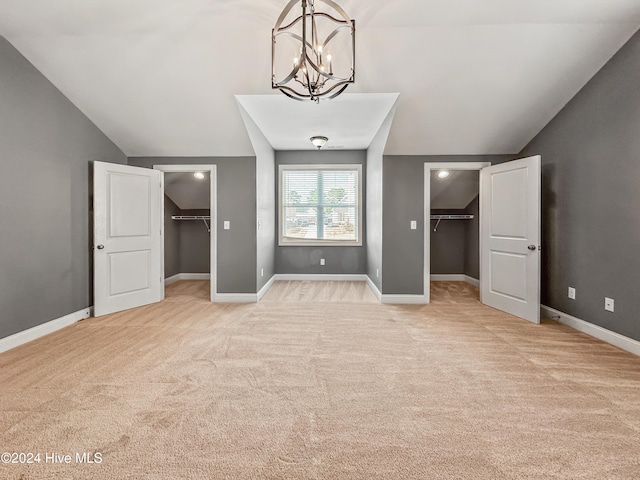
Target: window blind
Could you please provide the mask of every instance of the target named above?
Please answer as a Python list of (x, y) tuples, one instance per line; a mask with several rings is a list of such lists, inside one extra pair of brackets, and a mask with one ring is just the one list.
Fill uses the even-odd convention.
[(360, 168), (333, 168), (328, 167), (314, 169), (289, 167), (282, 170), (281, 183), (281, 239), (285, 241), (305, 241), (358, 242), (359, 238)]

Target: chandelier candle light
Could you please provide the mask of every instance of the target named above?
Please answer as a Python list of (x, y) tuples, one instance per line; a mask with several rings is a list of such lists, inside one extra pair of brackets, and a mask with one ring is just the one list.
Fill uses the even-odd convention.
[[(291, 0), (281, 13), (272, 32), (272, 88), (281, 90), (285, 95), (298, 100), (309, 99), (318, 102), (321, 97), (334, 98), (344, 91), (348, 85), (355, 82), (355, 21), (349, 18), (342, 8), (331, 0)], [(302, 14), (296, 18), (292, 18), (291, 11), (297, 5), (301, 6)], [(324, 4), (330, 12), (317, 10), (318, 4)]]

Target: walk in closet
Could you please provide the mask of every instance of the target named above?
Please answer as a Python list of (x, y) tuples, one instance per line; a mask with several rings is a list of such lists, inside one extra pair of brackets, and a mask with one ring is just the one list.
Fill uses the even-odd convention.
[(466, 275), (475, 280), (479, 279), (479, 170), (454, 170), (448, 171), (444, 174), (436, 170), (432, 170), (430, 181), (431, 203), (429, 235), (431, 240), (430, 265), (432, 276), (453, 275)]
[(210, 231), (211, 227), (210, 192), (210, 179), (208, 174), (202, 173), (196, 177), (193, 172), (165, 172), (165, 269), (165, 279), (178, 274), (210, 274)]

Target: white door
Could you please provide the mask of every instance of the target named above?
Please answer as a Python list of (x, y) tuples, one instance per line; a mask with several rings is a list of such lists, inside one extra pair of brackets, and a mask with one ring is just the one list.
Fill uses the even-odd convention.
[(162, 231), (163, 223), (161, 218), (163, 187), (162, 173), (155, 170), (94, 161), (94, 315), (99, 316), (160, 301), (164, 296)]
[(536, 323), (540, 323), (540, 237), (541, 159), (539, 155), (487, 167), (481, 170), (480, 179), (480, 198), (481, 250), (480, 293), (482, 303), (522, 318)]

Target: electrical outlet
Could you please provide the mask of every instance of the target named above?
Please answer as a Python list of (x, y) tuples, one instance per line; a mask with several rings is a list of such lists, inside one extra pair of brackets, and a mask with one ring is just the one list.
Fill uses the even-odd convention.
[(573, 287), (568, 287), (568, 298), (573, 299), (575, 300), (576, 296), (576, 289)]
[(323, 266), (325, 265), (325, 259), (323, 258), (321, 259), (320, 260), (320, 265)]
[(376, 269), (376, 277), (379, 277), (379, 269)]
[(606, 297), (605, 298), (605, 310), (607, 311), (614, 312), (614, 299)]
[(224, 221), (223, 224), (223, 229), (226, 230), (230, 230), (230, 221)]
[(412, 230), (416, 230), (417, 228), (417, 221), (415, 220), (411, 220), (410, 223), (410, 229)]
[(261, 273), (261, 277), (265, 276), (264, 275), (264, 270), (265, 269), (261, 268), (260, 273)]

